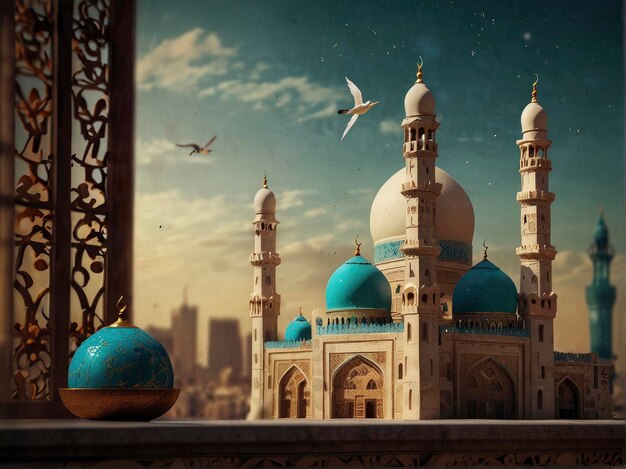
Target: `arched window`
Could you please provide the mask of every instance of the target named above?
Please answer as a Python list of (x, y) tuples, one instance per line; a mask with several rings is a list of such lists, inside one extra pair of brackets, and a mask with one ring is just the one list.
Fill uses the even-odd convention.
[(524, 224), (528, 223), (527, 222), (527, 217), (525, 214), (523, 220)]
[(271, 285), (271, 278), (270, 276), (266, 276), (265, 281), (266, 285)]
[(530, 157), (533, 157), (535, 152), (534, 148), (535, 147), (531, 146), (529, 148), (529, 153)]
[(536, 275), (533, 275), (531, 279), (531, 283), (534, 285), (538, 284), (537, 283), (537, 279)]
[(366, 389), (377, 389), (377, 387), (376, 382), (372, 379), (370, 379), (367, 384), (366, 387)]
[(423, 293), (421, 299), (422, 299), (422, 303), (427, 303), (428, 299), (428, 295), (425, 293)]
[(408, 406), (410, 411), (412, 408), (412, 389), (410, 389), (409, 392), (409, 401)]
[(403, 366), (401, 362), (398, 366), (398, 379), (403, 379)]
[(413, 292), (409, 292), (407, 295), (407, 299), (408, 305), (413, 305), (414, 303), (415, 297), (414, 299), (414, 294)]
[(416, 139), (416, 130), (413, 128), (411, 128), (410, 131), (410, 139), (411, 141), (415, 141)]
[(543, 392), (542, 390), (538, 390), (537, 395), (537, 408), (538, 410), (542, 410), (543, 408)]
[(541, 375), (540, 373), (541, 379), (545, 379), (545, 366), (542, 365), (541, 368)]
[(412, 338), (412, 334), (411, 325), (412, 324), (408, 323), (407, 328), (407, 342), (411, 342)]
[(427, 277), (431, 276), (430, 275), (429, 269), (427, 268), (426, 270), (425, 268), (424, 275)]
[(545, 341), (544, 340), (544, 325), (539, 325), (538, 332), (538, 340), (541, 342)]
[(396, 295), (398, 292), (399, 294), (401, 290), (401, 286), (399, 285), (398, 284), (395, 291)]

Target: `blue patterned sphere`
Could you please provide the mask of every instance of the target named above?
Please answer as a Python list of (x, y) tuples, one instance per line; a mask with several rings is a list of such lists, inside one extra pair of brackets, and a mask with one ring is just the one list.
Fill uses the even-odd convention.
[(161, 389), (173, 387), (173, 369), (167, 353), (161, 344), (148, 334), (139, 328), (127, 327), (106, 327), (97, 332), (84, 341), (76, 351), (70, 364), (68, 376), (68, 387), (73, 388), (150, 388)]

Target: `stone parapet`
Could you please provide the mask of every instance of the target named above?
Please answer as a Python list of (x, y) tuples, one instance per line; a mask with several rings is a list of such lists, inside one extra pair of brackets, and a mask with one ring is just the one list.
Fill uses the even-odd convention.
[(255, 467), (262, 466), (285, 467), (413, 467), (432, 466), (436, 467), (494, 465), (519, 466), (584, 465), (619, 466), (625, 464), (624, 441), (626, 434), (623, 421), (505, 421), (481, 420), (389, 421), (272, 421), (250, 422), (203, 421), (107, 422), (45, 420), (0, 420), (0, 467), (104, 467)]

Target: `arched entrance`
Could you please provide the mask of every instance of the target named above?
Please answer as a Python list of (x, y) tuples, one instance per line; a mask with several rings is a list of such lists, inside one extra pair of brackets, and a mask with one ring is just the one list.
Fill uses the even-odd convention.
[(579, 413), (578, 411), (579, 407), (578, 390), (575, 384), (568, 378), (567, 378), (561, 382), (558, 388), (557, 395), (557, 401), (558, 417), (562, 419), (579, 419)]
[(384, 411), (383, 400), (384, 393), (382, 373), (374, 364), (360, 356), (356, 356), (345, 363), (337, 370), (333, 378), (332, 395), (332, 418), (383, 418)]
[(292, 366), (285, 374), (282, 378), (279, 384), (278, 409), (279, 418), (306, 418), (309, 399), (309, 394), (306, 377), (298, 367)]
[(461, 403), (460, 414), (462, 418), (507, 419), (514, 419), (516, 414), (515, 395), (515, 384), (505, 369), (491, 358), (476, 365), (467, 373), (464, 385), (461, 391)]

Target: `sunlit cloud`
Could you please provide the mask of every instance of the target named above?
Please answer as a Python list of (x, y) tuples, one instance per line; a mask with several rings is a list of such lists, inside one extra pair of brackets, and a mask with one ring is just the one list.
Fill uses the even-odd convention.
[(379, 125), (379, 130), (382, 134), (391, 135), (402, 135), (402, 129), (398, 121), (392, 120), (382, 120)]
[(210, 76), (217, 76), (226, 74), (233, 66), (233, 56), (237, 53), (235, 48), (224, 47), (218, 35), (214, 33), (208, 33), (200, 28), (195, 28), (175, 38), (163, 40), (160, 44), (138, 60), (136, 71), (136, 80), (140, 90), (149, 90), (156, 87), (164, 88), (173, 91), (179, 91), (196, 84)]

